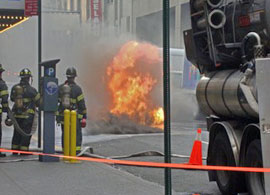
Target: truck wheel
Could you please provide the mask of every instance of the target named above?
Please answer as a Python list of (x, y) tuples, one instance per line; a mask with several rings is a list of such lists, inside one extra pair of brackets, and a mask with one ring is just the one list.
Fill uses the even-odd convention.
[[(213, 155), (215, 164), (213, 165), (228, 166), (236, 166), (230, 142), (229, 141), (226, 134), (222, 132), (220, 132), (215, 138), (213, 145)], [(236, 193), (236, 190), (239, 185), (237, 182), (237, 174), (236, 172), (222, 171), (215, 171), (216, 179), (217, 184), (222, 194), (229, 195)]]
[[(262, 154), (261, 145), (261, 141), (257, 139), (253, 141), (252, 141), (248, 147), (246, 155), (246, 166), (251, 167), (263, 167)], [(250, 173), (246, 173), (246, 181), (248, 190), (250, 195), (263, 195), (265, 194), (264, 187), (264, 177), (263, 173), (254, 173), (248, 172)]]

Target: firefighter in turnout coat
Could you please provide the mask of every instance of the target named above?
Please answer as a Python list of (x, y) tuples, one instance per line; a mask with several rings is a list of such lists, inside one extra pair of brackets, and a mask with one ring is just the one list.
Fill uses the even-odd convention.
[[(0, 108), (0, 123), (1, 121), (0, 128), (0, 145), (1, 147), (2, 137), (2, 113), (5, 112), (7, 113), (8, 109), (8, 99), (9, 95), (8, 92), (8, 88), (5, 82), (2, 78), (2, 73), (5, 71), (3, 67), (2, 68), (2, 64), (0, 64), (0, 94), (1, 104), (2, 106)], [(1, 153), (0, 151), (0, 157), (5, 157), (6, 155)]]
[(76, 140), (76, 150), (77, 154), (80, 152), (82, 143), (82, 127), (85, 127), (86, 123), (87, 114), (84, 97), (81, 87), (75, 83), (75, 77), (77, 76), (77, 72), (75, 68), (71, 67), (73, 68), (68, 68), (66, 71), (67, 80), (63, 84), (59, 86), (59, 98), (58, 111), (56, 114), (56, 119), (58, 124), (61, 124), (62, 134), (62, 146), (63, 148), (64, 126), (64, 111), (65, 109), (74, 110), (77, 112), (77, 119)]
[[(26, 68), (21, 71), (19, 76), (21, 77), (20, 83), (13, 86), (11, 92), (11, 101), (15, 103), (12, 109), (12, 112), (17, 122), (20, 127), (25, 133), (29, 134), (31, 133), (35, 115), (36, 109), (39, 105), (40, 99), (40, 95), (35, 88), (30, 85), (30, 79), (32, 76), (32, 72), (28, 69)], [(30, 142), (31, 138), (31, 136), (27, 136), (21, 135), (14, 127), (14, 132), (12, 140), (12, 149), (17, 150), (28, 151), (29, 149)]]

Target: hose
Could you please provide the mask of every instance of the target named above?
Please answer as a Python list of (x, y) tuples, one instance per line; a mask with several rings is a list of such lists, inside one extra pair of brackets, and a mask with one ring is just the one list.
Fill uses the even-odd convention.
[[(153, 156), (164, 156), (165, 154), (159, 151), (154, 151), (152, 150), (148, 151), (144, 151), (130, 154), (126, 155), (116, 156), (109, 156), (107, 157), (99, 155), (93, 153), (93, 148), (89, 147), (85, 147), (78, 155), (79, 156), (85, 156), (97, 158), (114, 159), (123, 159), (136, 157)], [(171, 154), (171, 157), (178, 158), (190, 158), (190, 156), (186, 155), (175, 154)], [(201, 158), (204, 160), (206, 160), (206, 157)]]
[(247, 84), (249, 79), (251, 78), (254, 72), (252, 69), (248, 68), (247, 68), (245, 72), (245, 74), (243, 78), (241, 79), (240, 83), (240, 87), (249, 105), (253, 111), (257, 114), (259, 114), (259, 108), (258, 103), (252, 92), (251, 87), (251, 86)]
[(33, 135), (36, 131), (37, 127), (38, 114), (39, 113), (35, 112), (33, 123), (32, 125), (31, 132), (29, 134), (24, 131), (19, 125), (10, 108), (8, 108), (8, 115), (12, 122), (14, 126), (14, 128), (17, 132), (23, 136), (24, 136), (28, 137)]
[[(110, 156), (106, 157), (101, 155), (94, 154), (93, 149), (92, 147), (88, 146), (84, 148), (83, 149), (77, 156), (83, 156), (95, 158), (112, 159), (124, 159), (136, 157), (158, 156), (164, 156), (164, 153), (157, 151), (149, 150), (151, 151), (144, 151), (130, 154), (126, 155), (116, 156)], [(18, 158), (21, 156), (17, 156), (13, 158), (15, 159), (4, 159), (3, 157), (2, 161), (0, 158), (0, 163), (7, 163), (25, 161), (34, 161), (38, 160), (38, 157), (34, 158)], [(191, 157), (187, 155), (173, 154), (172, 153), (171, 157), (178, 158), (183, 158), (187, 159)], [(39, 149), (35, 149), (30, 151), (36, 152), (40, 152), (43, 151)], [(61, 150), (57, 150), (56, 153), (62, 153), (62, 151)], [(206, 160), (206, 156), (201, 159)]]
[(257, 42), (257, 45), (253, 45), (255, 46), (262, 47), (261, 43), (261, 39), (259, 35), (257, 35), (259, 34), (255, 32), (251, 32), (247, 34), (242, 41), (241, 48), (242, 57), (243, 63), (246, 63), (247, 61), (246, 50), (245, 52), (246, 45), (250, 38), (255, 38)]

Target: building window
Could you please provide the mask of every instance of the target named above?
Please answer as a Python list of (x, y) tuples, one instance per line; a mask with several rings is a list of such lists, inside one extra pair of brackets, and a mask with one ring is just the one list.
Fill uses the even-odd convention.
[(81, 0), (78, 0), (77, 3), (77, 11), (81, 12)]
[(90, 12), (91, 8), (91, 4), (90, 0), (87, 0), (87, 19), (88, 19), (92, 16), (90, 15), (91, 13)]
[(118, 20), (118, 0), (115, 0), (115, 5), (114, 3), (115, 9), (115, 20)]

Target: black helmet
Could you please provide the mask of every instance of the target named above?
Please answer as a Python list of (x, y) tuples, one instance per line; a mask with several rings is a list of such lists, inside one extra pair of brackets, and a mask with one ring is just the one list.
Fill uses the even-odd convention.
[(1, 63), (0, 65), (0, 73), (4, 72), (5, 70), (2, 65)]
[(72, 68), (68, 68), (66, 71), (66, 76), (69, 77), (76, 77), (77, 76), (77, 72), (75, 68), (71, 67)]
[(31, 72), (28, 68), (25, 68), (21, 70), (19, 76), (22, 78), (32, 77), (32, 73)]

